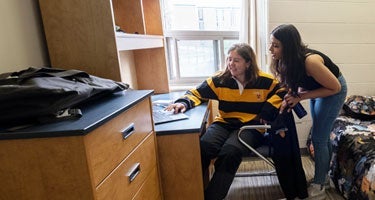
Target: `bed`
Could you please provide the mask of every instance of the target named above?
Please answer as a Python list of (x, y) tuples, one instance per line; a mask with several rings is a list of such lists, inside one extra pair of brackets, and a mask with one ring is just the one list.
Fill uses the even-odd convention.
[[(375, 96), (370, 96), (352, 95), (347, 97), (341, 113), (337, 118), (333, 126), (331, 134), (331, 139), (333, 150), (330, 172), (331, 181), (339, 193), (346, 199), (375, 199)], [(307, 142), (307, 149), (313, 159), (314, 155), (313, 145), (311, 141), (311, 135), (309, 135)]]

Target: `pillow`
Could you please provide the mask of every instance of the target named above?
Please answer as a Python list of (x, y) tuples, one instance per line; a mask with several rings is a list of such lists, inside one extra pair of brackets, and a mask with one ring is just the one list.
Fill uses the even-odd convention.
[(352, 95), (347, 97), (344, 103), (343, 108), (345, 112), (345, 114), (353, 118), (356, 118), (362, 120), (370, 120), (375, 119), (375, 96), (372, 97), (368, 96), (354, 95)]

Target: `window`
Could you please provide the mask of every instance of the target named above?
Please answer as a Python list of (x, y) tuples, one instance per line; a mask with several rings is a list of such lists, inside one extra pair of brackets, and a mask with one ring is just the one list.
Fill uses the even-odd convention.
[(162, 0), (163, 13), (164, 35), (165, 35), (168, 59), (169, 75), (169, 81), (171, 85), (195, 85), (201, 82), (208, 77), (213, 75), (216, 71), (221, 70), (224, 65), (227, 49), (234, 43), (239, 42), (240, 19), (241, 9), (240, 11), (241, 0), (233, 0), (229, 1), (225, 0)]

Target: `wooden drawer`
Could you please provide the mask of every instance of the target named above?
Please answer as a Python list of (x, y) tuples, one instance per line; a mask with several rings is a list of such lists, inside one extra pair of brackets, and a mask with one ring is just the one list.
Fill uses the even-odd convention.
[[(155, 174), (156, 163), (155, 136), (153, 132), (139, 146), (115, 169), (96, 189), (96, 195), (98, 200), (104, 200), (109, 199), (113, 200), (118, 199), (132, 199), (148, 177), (152, 177), (153, 169)], [(158, 176), (153, 175), (153, 180), (147, 180), (153, 182), (158, 181)], [(161, 191), (158, 187), (156, 191)], [(152, 187), (157, 187), (157, 185)]]
[(132, 200), (161, 200), (160, 185), (158, 177), (158, 171), (156, 166), (155, 166), (150, 175), (138, 191), (136, 195)]
[(85, 143), (87, 154), (89, 167), (92, 173), (93, 183), (94, 187), (98, 186), (103, 179), (112, 171), (116, 168), (125, 157), (129, 155), (132, 150), (152, 131), (151, 111), (150, 104), (150, 99), (147, 98), (126, 111), (122, 113), (85, 136)]

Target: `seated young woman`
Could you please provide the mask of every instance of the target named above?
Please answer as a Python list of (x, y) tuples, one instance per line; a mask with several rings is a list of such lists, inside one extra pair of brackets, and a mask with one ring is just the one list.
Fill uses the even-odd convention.
[[(186, 94), (167, 107), (167, 110), (172, 110), (176, 113), (185, 111), (199, 105), (203, 102), (211, 99), (218, 100), (219, 106), (219, 113), (211, 124), (201, 138), (200, 142), (202, 165), (203, 173), (208, 167), (211, 160), (215, 158), (215, 173), (205, 189), (205, 199), (210, 200), (222, 199), (226, 196), (234, 178), (243, 156), (249, 154), (249, 149), (239, 142), (237, 135), (240, 128), (245, 125), (260, 124), (270, 123), (276, 119), (279, 115), (279, 109), (286, 91), (273, 76), (264, 72), (259, 69), (254, 51), (248, 44), (243, 43), (239, 43), (231, 46), (228, 51), (226, 61), (226, 66), (225, 70), (209, 78), (194, 89), (187, 91)], [(246, 143), (255, 148), (263, 144), (265, 138), (262, 130), (247, 130), (248, 134), (243, 134), (242, 138)], [(292, 198), (296, 197), (303, 198), (307, 197), (306, 186), (305, 182), (304, 188), (299, 192), (284, 192), (288, 198)], [(295, 188), (283, 187), (289, 189), (296, 190)], [(302, 168), (303, 178), (305, 180), (303, 169)]]

